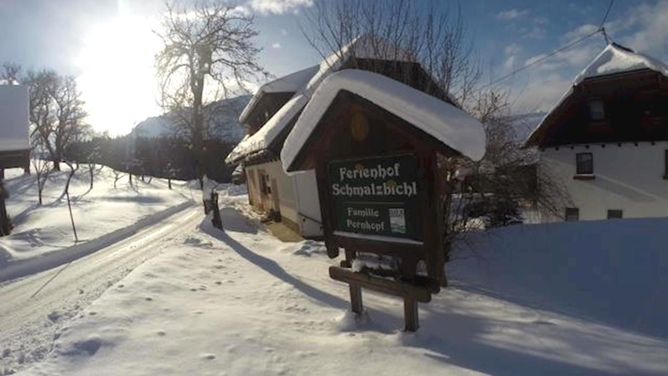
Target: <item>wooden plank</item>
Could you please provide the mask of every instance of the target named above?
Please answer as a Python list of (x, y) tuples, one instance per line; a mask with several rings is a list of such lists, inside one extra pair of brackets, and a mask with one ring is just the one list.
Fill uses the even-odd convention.
[(330, 266), (329, 271), (330, 277), (335, 280), (357, 285), (372, 290), (391, 295), (407, 298), (411, 298), (417, 301), (426, 303), (431, 300), (431, 294), (428, 288), (423, 286), (419, 286), (364, 274), (334, 266)]
[(351, 311), (357, 314), (362, 314), (363, 310), (362, 291), (361, 286), (357, 284), (351, 283), (349, 287), (351, 299)]
[(418, 303), (416, 300), (409, 298), (404, 298), (404, 311), (405, 327), (405, 331), (414, 332), (419, 328)]

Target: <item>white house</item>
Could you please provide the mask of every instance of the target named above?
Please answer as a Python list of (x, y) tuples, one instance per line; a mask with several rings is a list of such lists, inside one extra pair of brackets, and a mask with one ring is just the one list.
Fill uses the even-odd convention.
[[(527, 140), (527, 146), (537, 146), (540, 151), (539, 169), (549, 174), (566, 188), (571, 202), (564, 205), (563, 216), (566, 220), (597, 220), (611, 218), (668, 217), (668, 66), (654, 59), (612, 42), (576, 78), (572, 86), (554, 109), (550, 111)], [(545, 222), (556, 218), (543, 218)]]
[(260, 87), (240, 116), (240, 121), (248, 126), (248, 134), (227, 157), (225, 161), (229, 165), (243, 164), (249, 193), (249, 201), (255, 208), (284, 223), (305, 237), (318, 237), (322, 235), (321, 213), (314, 170), (287, 175), (281, 166), (280, 155), (284, 142), (301, 113), (323, 80), (336, 71), (351, 68), (371, 71), (382, 74), (436, 97), (450, 104), (455, 102), (433, 80), (413, 57), (380, 39), (363, 35), (337, 51), (317, 65), (275, 80)]

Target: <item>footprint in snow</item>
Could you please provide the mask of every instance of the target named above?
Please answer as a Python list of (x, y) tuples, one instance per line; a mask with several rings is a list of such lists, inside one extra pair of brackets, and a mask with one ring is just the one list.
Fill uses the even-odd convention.
[(216, 281), (215, 284), (218, 285), (222, 285), (222, 282), (220, 281)]
[(161, 330), (159, 331), (157, 331), (157, 335), (160, 336), (165, 336), (166, 334), (166, 332)]
[(200, 357), (203, 359), (208, 360), (212, 360), (216, 358), (217, 357), (213, 354), (202, 354)]
[(145, 300), (147, 301), (151, 301), (154, 300), (150, 297), (146, 297)]

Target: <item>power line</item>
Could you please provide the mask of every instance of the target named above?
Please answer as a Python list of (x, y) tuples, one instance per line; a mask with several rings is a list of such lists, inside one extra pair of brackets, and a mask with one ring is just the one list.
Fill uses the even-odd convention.
[(614, 3), (614, 0), (610, 0), (603, 18), (598, 29), (548, 54), (507, 74), (481, 87), (481, 89), (494, 85), (509, 78), (522, 71), (539, 64), (551, 57), (559, 53), (569, 49), (579, 44), (585, 40), (600, 32), (605, 37), (606, 44), (610, 43), (607, 33), (604, 26), (610, 13), (612, 7)]
[(610, 1), (604, 16), (600, 24), (599, 29), (603, 29), (606, 21), (613, 5), (614, 4), (614, 0), (610, 0)]
[(614, 3), (614, 0), (610, 0), (607, 9), (603, 18), (600, 24), (599, 29), (601, 31), (606, 43), (606, 44), (610, 44), (610, 40), (608, 36), (606, 31), (605, 26), (604, 26), (609, 14)]
[(598, 33), (602, 30), (598, 29), (594, 31), (546, 55), (507, 74), (487, 84), (482, 86), (481, 88), (485, 88), (496, 84), (507, 79), (524, 70), (541, 63), (547, 59), (559, 53), (569, 49)]

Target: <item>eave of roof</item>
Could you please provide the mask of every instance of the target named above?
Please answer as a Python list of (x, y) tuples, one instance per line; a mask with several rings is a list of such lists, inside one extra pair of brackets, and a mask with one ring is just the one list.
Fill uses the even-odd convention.
[(349, 69), (334, 73), (322, 82), (309, 102), (289, 135), (281, 152), (281, 161), (286, 172), (295, 171), (292, 165), (322, 117), (340, 91), (347, 91), (366, 99), (407, 122), (452, 149), (473, 160), (480, 160), (485, 152), (485, 132), (482, 124), (466, 112), (450, 104), (383, 75), (366, 71)]

